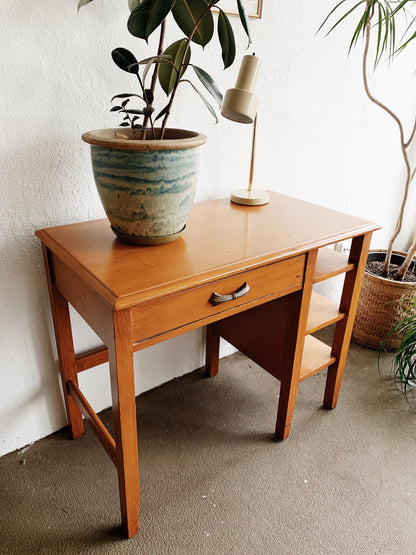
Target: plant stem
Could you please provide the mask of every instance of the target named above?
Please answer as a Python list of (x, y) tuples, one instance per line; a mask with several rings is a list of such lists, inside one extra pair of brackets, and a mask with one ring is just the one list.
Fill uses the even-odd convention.
[(190, 35), (187, 40), (185, 48), (179, 65), (179, 69), (177, 72), (177, 77), (174, 86), (172, 90), (171, 95), (163, 121), (161, 131), (161, 139), (163, 139), (165, 133), (166, 127), (173, 101), (176, 95), (177, 90), (180, 82), (181, 74), (182, 67), (186, 58), (186, 55), (190, 47), (191, 41), (203, 18), (206, 14), (216, 2), (215, 0), (208, 3), (207, 8), (203, 12), (197, 21)]
[[(166, 25), (166, 18), (161, 24), (159, 40), (157, 55), (160, 56), (163, 52), (163, 48), (165, 35)], [(154, 95), (157, 80), (159, 64), (155, 62), (155, 66), (154, 68), (152, 77), (150, 90), (151, 90), (153, 97)], [(146, 115), (142, 124), (146, 127), (149, 120), (151, 125), (152, 131), (152, 135), (154, 139), (156, 138), (153, 123), (152, 118)], [(146, 139), (146, 130), (143, 131), (142, 139)]]
[[(399, 131), (401, 151), (406, 169), (406, 177), (403, 195), (398, 216), (396, 222), (393, 234), (389, 242), (385, 260), (382, 271), (382, 275), (386, 278), (389, 270), (390, 260), (394, 243), (402, 228), (404, 212), (408, 197), (409, 187), (415, 172), (412, 173), (407, 150), (415, 134), (416, 128), (416, 122), (409, 140), (405, 142), (402, 122), (394, 112), (383, 103), (374, 97), (369, 88), (367, 70), (367, 63), (371, 32), (371, 21), (373, 16), (373, 12), (368, 18), (365, 31), (365, 42), (362, 67), (363, 80), (365, 92), (369, 100), (378, 106), (383, 110), (396, 122)], [(408, 268), (410, 261), (407, 265), (407, 257), (399, 271), (396, 279), (401, 280)], [(370, 6), (370, 0), (366, 0), (367, 8)]]

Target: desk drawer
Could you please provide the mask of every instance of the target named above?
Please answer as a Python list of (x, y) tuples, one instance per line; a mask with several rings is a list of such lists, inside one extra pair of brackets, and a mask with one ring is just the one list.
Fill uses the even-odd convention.
[[(233, 276), (214, 281), (206, 285), (201, 286), (182, 292), (172, 294), (157, 300), (147, 302), (132, 309), (132, 321), (133, 341), (137, 342), (169, 331), (198, 322), (202, 325), (219, 319), (300, 289), (302, 286), (305, 261), (305, 255), (296, 257), (252, 270), (248, 270)], [(214, 306), (209, 302), (213, 292), (222, 295), (228, 295), (239, 289), (246, 281), (251, 289), (243, 296)]]

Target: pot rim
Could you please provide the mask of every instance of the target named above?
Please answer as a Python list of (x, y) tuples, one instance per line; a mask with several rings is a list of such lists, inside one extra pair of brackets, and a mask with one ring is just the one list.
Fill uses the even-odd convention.
[(126, 139), (114, 136), (117, 133), (131, 137), (132, 133), (132, 129), (116, 128), (109, 128), (107, 129), (93, 130), (82, 134), (82, 140), (87, 143), (92, 145), (123, 150), (147, 151), (156, 150), (179, 150), (197, 147), (203, 144), (207, 141), (206, 135), (196, 132), (187, 130), (172, 128), (167, 128), (164, 140), (156, 139), (146, 139), (148, 140), (128, 138)]
[[(382, 276), (376, 275), (368, 271), (366, 267), (364, 272), (367, 278), (376, 281), (387, 282), (393, 285), (398, 288), (408, 289), (416, 287), (416, 281), (397, 281), (390, 278), (386, 278)], [(387, 249), (373, 249), (368, 252), (368, 255), (380, 253), (387, 253)], [(407, 255), (407, 253), (403, 251), (393, 250), (392, 254), (403, 256), (405, 258)], [(414, 260), (416, 263), (416, 258)]]

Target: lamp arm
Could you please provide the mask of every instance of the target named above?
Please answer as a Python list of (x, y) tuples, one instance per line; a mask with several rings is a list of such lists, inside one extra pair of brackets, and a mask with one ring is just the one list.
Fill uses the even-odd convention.
[(254, 174), (255, 151), (256, 147), (256, 142), (257, 120), (257, 115), (256, 113), (253, 124), (252, 143), (251, 159), (250, 168), (250, 175), (249, 180), (248, 191), (251, 191), (252, 189)]

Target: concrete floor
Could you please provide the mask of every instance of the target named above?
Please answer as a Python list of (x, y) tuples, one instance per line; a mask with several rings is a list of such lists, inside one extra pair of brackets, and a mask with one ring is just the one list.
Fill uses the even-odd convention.
[[(141, 483), (141, 518), (139, 535), (129, 540), (121, 534), (116, 473), (114, 467), (90, 429), (81, 440), (73, 441), (62, 431), (0, 459), (0, 552), (6, 554), (62, 553), (209, 554), (416, 554), (416, 494), (415, 463), (416, 419), (389, 376), (389, 361), (384, 362), (382, 375), (377, 371), (377, 353), (352, 344), (338, 406), (333, 412), (321, 408), (326, 372), (321, 372), (300, 385), (290, 437), (286, 442), (276, 442), (273, 438), (279, 383), (239, 353), (221, 361), (220, 374), (215, 378), (205, 379), (201, 369), (137, 397)], [(101, 416), (111, 430), (112, 418), (110, 411), (104, 411)]]

